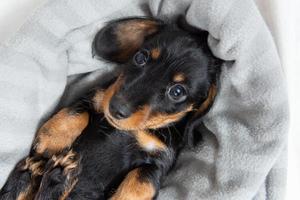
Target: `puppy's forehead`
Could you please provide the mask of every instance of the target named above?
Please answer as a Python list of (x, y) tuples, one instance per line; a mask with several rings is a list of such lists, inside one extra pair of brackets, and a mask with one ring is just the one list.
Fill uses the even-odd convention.
[(158, 72), (162, 72), (169, 73), (169, 75), (172, 75), (175, 82), (181, 82), (185, 80), (190, 76), (201, 73), (202, 70), (204, 75), (207, 68), (208, 63), (208, 59), (207, 57), (194, 39), (184, 33), (178, 33), (173, 36), (171, 32), (171, 36), (169, 37), (165, 34), (154, 37), (146, 43), (150, 52), (150, 55), (153, 61), (153, 65), (152, 68), (161, 68)]
[(145, 40), (146, 45), (155, 46), (163, 48), (171, 48), (180, 49), (190, 47), (196, 47), (197, 45), (197, 43), (195, 39), (193, 38), (187, 33), (183, 31), (177, 30), (173, 31), (172, 29), (168, 29), (166, 30), (161, 32)]
[(156, 60), (161, 57), (164, 61), (168, 60), (168, 61), (176, 59), (176, 60), (180, 61), (181, 59), (185, 59), (185, 62), (196, 62), (201, 61), (200, 57), (204, 57), (204, 53), (201, 48), (196, 39), (186, 32), (181, 30), (167, 29), (147, 39), (144, 44), (144, 47), (150, 49), (152, 59)]

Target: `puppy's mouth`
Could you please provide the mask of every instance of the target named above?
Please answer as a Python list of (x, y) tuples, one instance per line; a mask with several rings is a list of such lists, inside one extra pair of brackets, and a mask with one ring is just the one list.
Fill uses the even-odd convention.
[(122, 126), (120, 122), (119, 122), (120, 120), (115, 119), (109, 114), (104, 113), (107, 120), (111, 125), (117, 129), (121, 130), (130, 131), (136, 130), (140, 130), (142, 128), (137, 127), (133, 128), (125, 127), (127, 126)]
[(116, 123), (113, 117), (109, 114), (108, 114), (105, 112), (104, 114), (108, 122), (113, 126), (118, 129), (121, 129), (121, 127), (119, 127), (118, 123)]
[(111, 125), (120, 130), (132, 131), (137, 130), (142, 130), (146, 129), (146, 122), (148, 119), (150, 114), (150, 110), (148, 106), (145, 106), (139, 110), (131, 115), (130, 117), (123, 119), (118, 119), (114, 118), (107, 107), (104, 108), (104, 114), (107, 120)]
[(150, 129), (156, 129), (166, 127), (178, 121), (184, 117), (188, 112), (192, 110), (193, 109), (189, 108), (181, 112), (176, 113), (174, 114), (156, 113), (152, 113), (150, 108), (148, 107), (150, 106), (144, 106), (144, 107), (135, 113), (130, 117), (125, 119), (120, 119), (122, 120), (117, 119), (112, 116), (107, 108), (104, 109), (104, 114), (107, 120), (111, 125), (120, 130), (133, 131), (143, 130)]

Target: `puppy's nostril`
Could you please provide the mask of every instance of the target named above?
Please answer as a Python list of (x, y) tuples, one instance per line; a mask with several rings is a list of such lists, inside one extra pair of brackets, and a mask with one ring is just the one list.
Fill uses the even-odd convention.
[(110, 112), (113, 117), (117, 119), (123, 119), (127, 118), (131, 115), (131, 111), (126, 106), (122, 105), (118, 106), (114, 104), (110, 104)]
[(129, 112), (127, 112), (123, 110), (120, 110), (116, 112), (116, 116), (114, 116), (118, 119), (124, 119), (129, 117), (130, 116)]

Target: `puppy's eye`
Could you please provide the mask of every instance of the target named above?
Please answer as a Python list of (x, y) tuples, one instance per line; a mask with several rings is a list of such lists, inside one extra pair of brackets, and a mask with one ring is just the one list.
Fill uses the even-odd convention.
[(176, 84), (172, 86), (168, 89), (168, 97), (172, 100), (178, 103), (181, 102), (185, 101), (187, 97), (187, 92), (186, 88), (182, 85), (180, 84)]
[(138, 66), (144, 66), (147, 62), (149, 59), (149, 51), (144, 49), (145, 50), (141, 50), (136, 53), (133, 58), (134, 63)]

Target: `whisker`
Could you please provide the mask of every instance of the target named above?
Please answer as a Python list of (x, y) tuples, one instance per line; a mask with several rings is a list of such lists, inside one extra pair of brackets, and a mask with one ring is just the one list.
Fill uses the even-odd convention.
[(170, 129), (169, 126), (167, 127), (169, 134), (169, 139), (170, 137), (169, 144), (171, 147), (172, 143), (172, 134)]
[(178, 136), (182, 138), (183, 137), (179, 130), (176, 128), (174, 124), (172, 126), (174, 129), (177, 135)]

